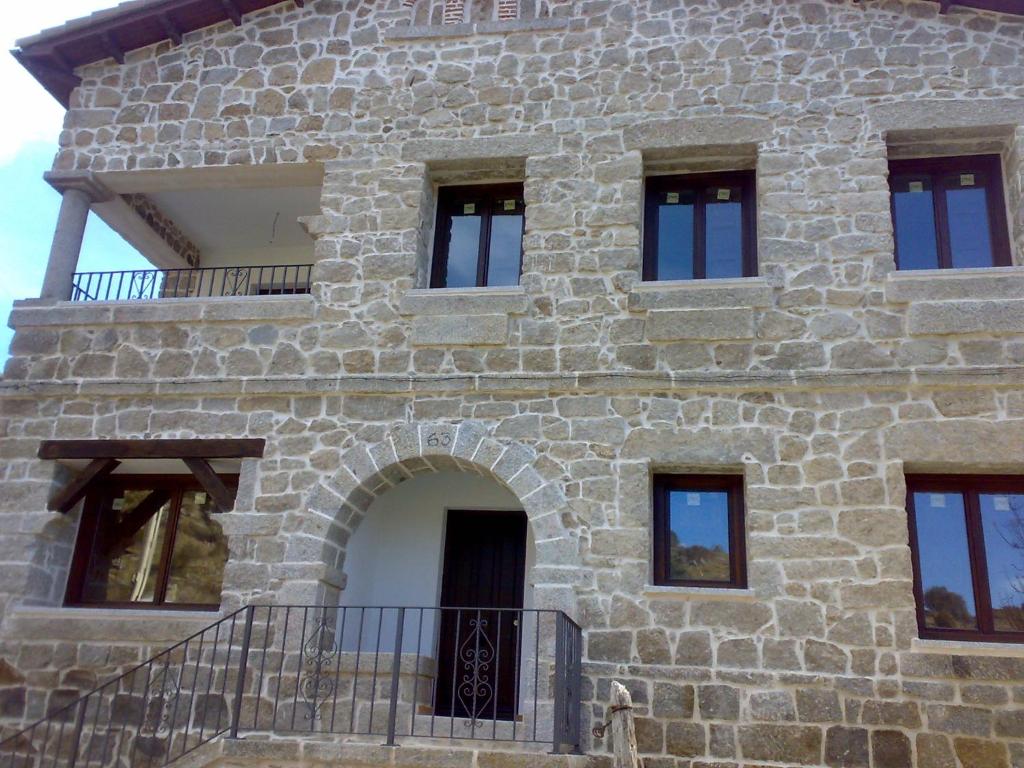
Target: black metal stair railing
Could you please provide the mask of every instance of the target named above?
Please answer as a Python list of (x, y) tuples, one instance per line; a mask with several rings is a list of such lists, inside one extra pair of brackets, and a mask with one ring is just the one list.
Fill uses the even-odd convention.
[(205, 298), (239, 296), (309, 294), (313, 264), (276, 265), (111, 271), (74, 273), (70, 300), (76, 302), (151, 300), (166, 298)]
[(579, 751), (581, 738), (582, 631), (561, 611), (481, 608), (286, 606), (249, 606), (233, 613), (0, 742), (0, 768), (68, 768), (167, 765), (218, 738), (254, 734), (338, 734), (364, 736), (392, 746), (405, 736), (550, 744), (553, 751)]

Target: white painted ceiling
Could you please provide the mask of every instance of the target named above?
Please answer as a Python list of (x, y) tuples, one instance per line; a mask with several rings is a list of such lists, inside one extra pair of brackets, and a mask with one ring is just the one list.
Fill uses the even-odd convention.
[(251, 189), (197, 189), (154, 192), (146, 195), (203, 251), (306, 246), (312, 241), (297, 221), (297, 217), (320, 214), (320, 187), (283, 187)]

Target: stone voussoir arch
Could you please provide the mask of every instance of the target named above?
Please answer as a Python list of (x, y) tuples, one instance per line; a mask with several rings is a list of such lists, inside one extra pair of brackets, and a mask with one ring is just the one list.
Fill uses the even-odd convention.
[(306, 516), (297, 535), (320, 538), (321, 565), (335, 573), (340, 573), (344, 564), (347, 542), (375, 500), (392, 488), (420, 474), (450, 470), (473, 473), (491, 478), (505, 486), (519, 499), (527, 516), (536, 549), (535, 567), (569, 568), (579, 563), (577, 536), (563, 525), (563, 509), (568, 502), (560, 479), (547, 476), (535, 466), (539, 455), (532, 447), (491, 435), (487, 427), (477, 422), (467, 421), (459, 423), (435, 423), (403, 424), (392, 429), (378, 443), (353, 445), (342, 453), (340, 469), (311, 493), (306, 508)]

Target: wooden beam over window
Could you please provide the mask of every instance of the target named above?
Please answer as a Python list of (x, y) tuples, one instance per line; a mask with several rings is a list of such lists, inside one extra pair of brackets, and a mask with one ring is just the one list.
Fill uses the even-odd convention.
[(39, 459), (188, 459), (192, 458), (215, 459), (259, 458), (263, 456), (266, 441), (262, 439), (158, 439), (154, 440), (46, 440), (41, 442), (38, 454)]
[(49, 500), (48, 509), (66, 514), (83, 498), (95, 482), (109, 475), (119, 466), (120, 462), (113, 458), (94, 458), (85, 469), (84, 469), (58, 493)]
[(221, 480), (207, 461), (202, 458), (185, 458), (184, 462), (189, 469), (218, 506), (222, 512), (228, 512), (233, 508), (235, 496)]

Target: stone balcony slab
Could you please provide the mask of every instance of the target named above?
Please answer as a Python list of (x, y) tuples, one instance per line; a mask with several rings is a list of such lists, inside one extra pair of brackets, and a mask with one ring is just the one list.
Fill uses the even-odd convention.
[(728, 340), (751, 339), (756, 336), (754, 310), (748, 307), (731, 307), (727, 308), (672, 310), (653, 310), (648, 313), (646, 324), (646, 338), (651, 341), (672, 341), (689, 339), (702, 340)]
[(732, 279), (676, 281), (655, 281), (640, 283), (631, 290), (628, 297), (628, 307), (630, 311), (673, 309), (724, 308), (731, 307), (769, 307), (772, 303), (772, 290), (767, 280), (761, 277)]
[(935, 270), (919, 270), (889, 273), (884, 284), (885, 301), (889, 303), (901, 303), (960, 300), (1018, 299), (1024, 296), (1024, 267), (1013, 266), (971, 269)]
[(443, 316), (454, 314), (468, 315), (489, 314), (525, 314), (529, 307), (529, 300), (523, 288), (517, 286), (506, 288), (413, 289), (408, 291), (400, 298), (399, 311), (401, 315)]
[(506, 344), (508, 340), (508, 316), (503, 314), (468, 315), (454, 314), (442, 316), (419, 316), (413, 319), (411, 342), (413, 346), (493, 346)]
[(1000, 335), (1024, 333), (1024, 300), (990, 300), (986, 301), (948, 301), (916, 303), (910, 306), (907, 317), (908, 333), (912, 336), (939, 336), (981, 333), (992, 335)]
[(288, 295), (284, 296), (192, 298), (173, 298), (144, 301), (99, 302), (91, 303), (25, 301), (16, 303), (11, 315), (10, 323), (13, 328), (34, 327), (116, 325), (142, 323), (173, 323), (299, 321), (313, 319), (314, 303), (310, 295)]

